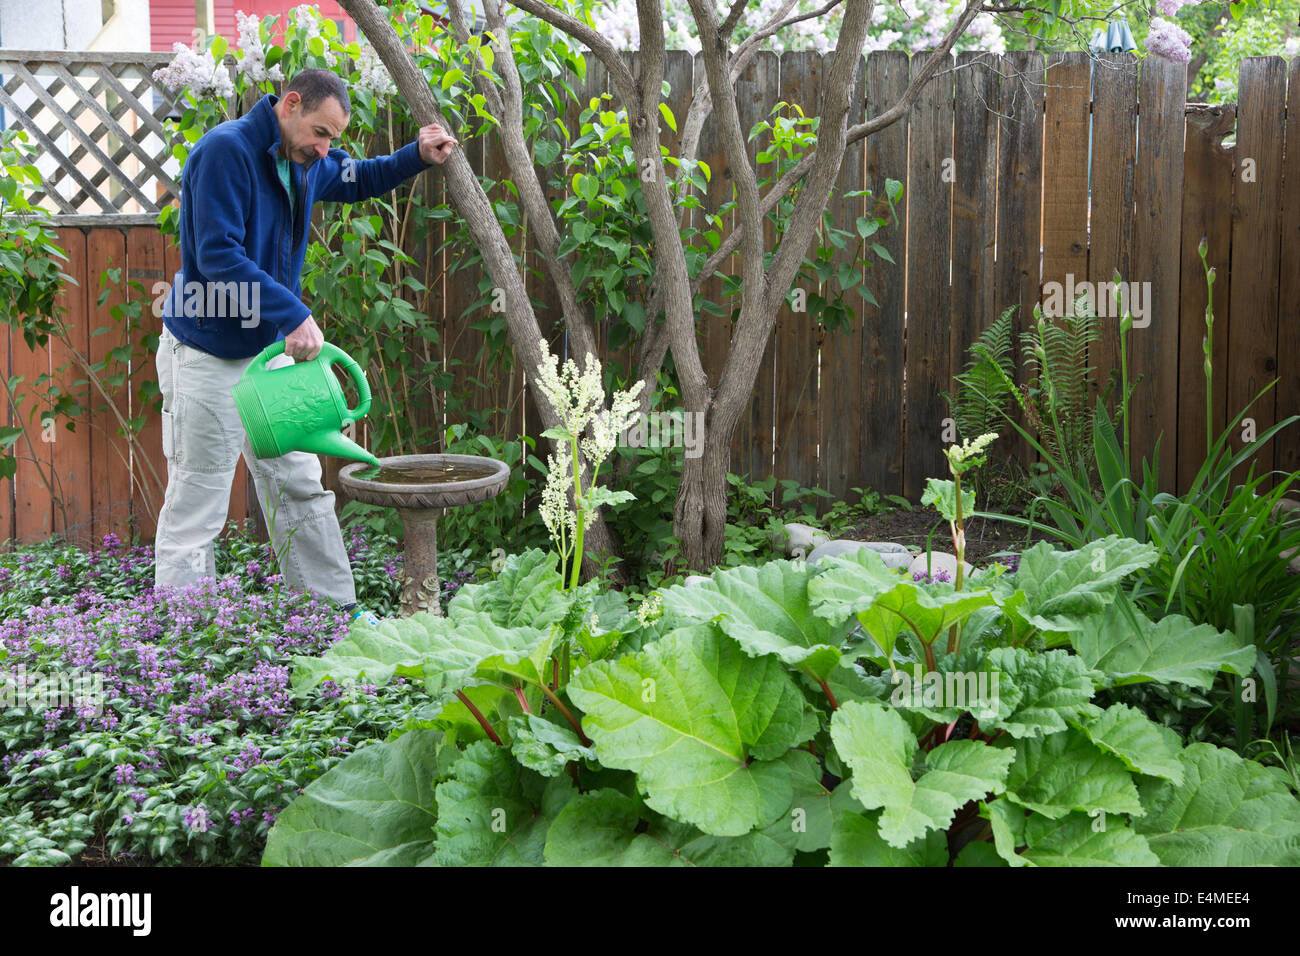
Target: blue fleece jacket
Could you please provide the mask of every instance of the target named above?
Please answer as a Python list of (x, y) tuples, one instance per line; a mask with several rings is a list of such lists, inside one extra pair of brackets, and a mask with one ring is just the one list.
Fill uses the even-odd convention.
[(280, 128), (273, 109), (278, 97), (267, 94), (245, 117), (223, 123), (206, 133), (191, 150), (183, 171), (180, 216), (182, 267), (162, 305), (163, 322), (179, 342), (228, 359), (253, 357), (275, 340), (289, 334), (312, 313), (301, 300), (300, 272), (304, 261), (312, 206), (316, 201), (356, 202), (382, 195), (427, 168), (414, 141), (389, 156), (354, 161), (341, 149), (332, 149), (306, 171), (296, 162), (289, 167), (298, 200), (294, 212), (277, 168)]

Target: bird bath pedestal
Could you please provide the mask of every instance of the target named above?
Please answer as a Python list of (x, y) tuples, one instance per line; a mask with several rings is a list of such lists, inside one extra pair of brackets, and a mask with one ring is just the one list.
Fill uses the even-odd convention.
[(486, 457), (450, 454), (396, 456), (380, 459), (381, 469), (376, 476), (374, 467), (358, 461), (343, 467), (339, 473), (340, 484), (347, 495), (361, 502), (396, 508), (402, 520), (404, 531), (404, 568), (401, 597), (401, 614), (405, 617), (421, 610), (440, 616), (440, 585), (437, 569), (437, 517), (441, 509), (481, 502), (497, 495), (509, 480), (510, 469), (504, 462)]

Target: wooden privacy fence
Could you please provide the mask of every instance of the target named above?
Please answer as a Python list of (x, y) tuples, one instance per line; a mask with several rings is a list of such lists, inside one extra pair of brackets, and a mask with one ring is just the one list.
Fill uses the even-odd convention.
[[(904, 181), (899, 225), (875, 235), (898, 265), (879, 262), (865, 276), (879, 306), (857, 305), (858, 321), (849, 332), (822, 333), (802, 314), (783, 309), (732, 450), (731, 469), (757, 480), (771, 473), (844, 496), (856, 485), (918, 498), (926, 477), (945, 474), (941, 450), (947, 408), (940, 395), (965, 363), (965, 349), (1007, 306), (1018, 305), (1017, 331), (1027, 327), (1048, 283), (1106, 282), (1117, 272), (1140, 287), (1147, 317), (1128, 336), (1131, 375), (1145, 377), (1135, 396), (1131, 434), (1138, 453), (1147, 455), (1161, 437), (1161, 481), (1169, 491), (1188, 483), (1204, 452), (1205, 400), (1201, 350), (1206, 292), (1197, 246), (1205, 235), (1215, 281), (1215, 425), (1221, 426), (1275, 377), (1280, 384), (1250, 411), (1257, 432), (1300, 408), (1300, 61), (1252, 57), (1241, 64), (1239, 104), (1212, 108), (1185, 103), (1185, 69), (1153, 57), (1140, 64), (1130, 55), (1012, 53), (1002, 57), (965, 52), (928, 84), (906, 119), (849, 149), (838, 183), (839, 195), (864, 187), (883, 197), (886, 178)], [(437, 232), (414, 255), (431, 265), (444, 365), (456, 375), (452, 390), (480, 409), (508, 409), (491, 420), (505, 435), (535, 434), (535, 419), (518, 372), (487, 363), (477, 322), (494, 319), (485, 309), (465, 313), (479, 295), (475, 268), (447, 274)], [(115, 450), (120, 440), (93, 421), (70, 442), (63, 431), (46, 449), (57, 474), (68, 475), (79, 505), (71, 512), (98, 534), (131, 515), (147, 535), (154, 519), (145, 506), (147, 470)], [(66, 293), (74, 318), (84, 309), (87, 330), (108, 324), (95, 305), (99, 273), (111, 259), (144, 284), (174, 273), (176, 252), (149, 228), (63, 230), (81, 286)], [(815, 53), (762, 53), (737, 84), (742, 126), (747, 130), (785, 100), (816, 114), (824, 57)], [(866, 56), (850, 124), (878, 114), (899, 99), (920, 60), (895, 51)], [(13, 483), (14, 497), (0, 496), (0, 531), (28, 541), (62, 530), (47, 492), (43, 499), (27, 464)], [(681, 51), (668, 55), (669, 107), (682, 118), (703, 64)], [(713, 168), (707, 202), (713, 209), (730, 198), (731, 182), (712, 120), (701, 139), (700, 157)], [(698, 322), (705, 369), (716, 379), (727, 354), (730, 320), (701, 315)], [(499, 142), (489, 137), (467, 143), (471, 164), (492, 182), (507, 178)], [(1110, 317), (1090, 359), (1104, 379), (1118, 363), (1118, 317)], [(1300, 430), (1290, 429), (1267, 451), (1266, 467), (1300, 470)], [(553, 295), (543, 283), (529, 279), (554, 349), (565, 343)], [(61, 365), (60, 356), (32, 356), (17, 338), (7, 345), (13, 374)], [(835, 225), (851, 230), (868, 200), (834, 199)], [(604, 70), (595, 65), (582, 85), (584, 98), (605, 91)], [(158, 472), (164, 469), (154, 422), (143, 441)], [(410, 414), (436, 421), (441, 406), (421, 402)], [(243, 480), (237, 480), (232, 516), (248, 507)], [(723, 282), (712, 278), (702, 291), (717, 302)], [(576, 131), (579, 108), (574, 107), (564, 119)]]

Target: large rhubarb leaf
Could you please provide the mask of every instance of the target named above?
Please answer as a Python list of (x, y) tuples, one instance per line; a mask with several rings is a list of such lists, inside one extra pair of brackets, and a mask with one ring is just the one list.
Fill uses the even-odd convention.
[(1123, 704), (1115, 704), (1080, 725), (1094, 744), (1119, 758), (1131, 771), (1165, 779), (1177, 784), (1182, 783), (1183, 771), (1180, 756), (1182, 743), (1177, 733), (1169, 728), (1154, 722), (1139, 710)]
[(1092, 817), (1083, 813), (1073, 813), (1055, 820), (1033, 813), (1026, 821), (1025, 832), (1026, 847), (1021, 856), (1036, 866), (1159, 866), (1161, 861), (1152, 851), (1147, 840), (1124, 824), (1123, 818)]
[(978, 609), (995, 603), (993, 595), (988, 590), (930, 592), (907, 577), (887, 568), (877, 553), (869, 549), (861, 549), (853, 554), (827, 559), (827, 570), (813, 577), (807, 588), (816, 615), (837, 622), (854, 614), (865, 631), (883, 651), (887, 661), (892, 661), (896, 640), (901, 633), (912, 632), (929, 644), (954, 624), (962, 622)]
[(852, 770), (852, 794), (868, 810), (884, 808), (879, 821), (880, 837), (900, 850), (932, 830), (946, 828), (958, 809), (967, 802), (1002, 790), (1014, 753), (973, 740), (943, 743), (925, 755), (923, 768), (914, 781), (911, 770), (918, 753), (918, 741), (900, 714), (873, 701), (850, 702), (836, 711), (831, 723), (831, 736), (840, 757)]
[(1256, 650), (1229, 632), (1222, 632), (1209, 625), (1196, 625), (1181, 615), (1168, 615), (1154, 624), (1137, 609), (1116, 603), (1101, 614), (1087, 619), (1080, 631), (1071, 635), (1071, 644), (1089, 667), (1102, 673), (1116, 686), (1148, 681), (1185, 684), (1203, 690), (1208, 689), (1219, 671), (1248, 675), (1256, 661)]
[(1082, 731), (1071, 729), (1042, 738), (1029, 738), (1014, 741), (1015, 760), (1006, 779), (1006, 790), (1008, 798), (1026, 808), (1055, 819), (1075, 810), (1086, 812), (1092, 810), (1139, 815), (1143, 812), (1136, 788), (1128, 770), (1121, 760), (1095, 746)]
[(1198, 743), (1188, 746), (1179, 757), (1185, 774), (1181, 784), (1159, 780), (1143, 780), (1142, 799), (1149, 812), (1135, 823), (1135, 829), (1145, 836), (1162, 863), (1172, 866), (1300, 865), (1300, 802), (1289, 789), (1281, 773), (1211, 744)]
[(652, 809), (716, 836), (737, 836), (767, 824), (789, 807), (793, 793), (788, 770), (778, 759), (800, 742), (806, 704), (788, 672), (774, 655), (751, 659), (736, 642), (717, 633), (711, 624), (682, 627), (633, 654), (587, 666), (567, 685), (570, 697), (585, 713), (582, 724), (603, 765), (634, 771)]
[(809, 606), (808, 583), (815, 570), (789, 561), (773, 561), (759, 567), (743, 566), (715, 574), (710, 580), (693, 587), (672, 587), (663, 593), (664, 616), (674, 623), (716, 622), (724, 634), (737, 641), (754, 658), (771, 653), (821, 681), (840, 664), (840, 648), (847, 636), (850, 626), (814, 615)]
[(406, 618), (382, 620), (378, 627), (354, 626), (350, 636), (341, 640), (320, 657), (295, 657), (292, 685), (300, 694), (326, 679), (342, 682), (361, 680), (383, 685), (395, 675), (423, 680), (430, 694), (436, 697), (459, 690), (472, 680), (479, 663), (498, 654), (516, 660), (534, 653), (549, 636), (547, 631), (529, 627), (501, 627), (486, 613), (464, 611), (458, 618), (450, 619), (421, 612)]
[[(1023, 648), (997, 648), (988, 653), (981, 667), (991, 674), (986, 683), (993, 706), (974, 713), (985, 730), (1004, 730), (1014, 738), (1042, 736), (1066, 730), (1068, 720), (1091, 714), (1097, 709), (1089, 702), (1095, 690), (1087, 668), (1078, 657), (1060, 649), (1034, 654)], [(992, 716), (987, 711), (996, 709)]]
[(1057, 551), (1044, 541), (1023, 552), (1015, 580), (1017, 588), (1025, 592), (1027, 601), (1012, 612), (1033, 626), (1052, 632), (1077, 630), (1084, 619), (1100, 611), (1113, 602), (1123, 578), (1154, 563), (1157, 553), (1154, 546), (1112, 535), (1071, 551)]
[(595, 757), (594, 751), (582, 744), (577, 735), (569, 726), (562, 726), (537, 715), (530, 714), (511, 717), (509, 721), (511, 750), (516, 759), (525, 767), (545, 776), (553, 777), (561, 774), (570, 761)]
[(434, 789), (441, 732), (426, 729), (410, 731), (391, 743), (375, 742), (351, 754), (313, 782), (281, 813), (270, 832), (262, 862), (264, 866), (417, 865), (432, 856), (435, 819)]
[(558, 556), (553, 552), (532, 549), (522, 554), (508, 556), (497, 578), (483, 584), (466, 584), (460, 588), (448, 607), (448, 616), (454, 619), (466, 614), (485, 613), (500, 627), (526, 626), (544, 629), (563, 618), (569, 608), (570, 596), (564, 590), (563, 580), (558, 570)]
[(638, 801), (616, 790), (602, 788), (576, 797), (559, 813), (547, 832), (544, 857), (548, 865), (567, 866), (790, 866), (794, 852), (760, 831), (732, 837), (710, 836), (691, 826), (644, 810)]
[(482, 740), (468, 747), (452, 769), (452, 777), (435, 788), (438, 812), (434, 861), (441, 866), (489, 865), (496, 866), (542, 865), (547, 829), (577, 791), (567, 774), (549, 779), (520, 766), (507, 749)]
[(946, 866), (948, 861), (947, 839), (941, 830), (931, 830), (900, 849), (881, 838), (879, 813), (864, 814), (850, 811), (838, 813), (834, 819), (834, 828), (831, 836), (829, 861), (831, 866), (913, 867), (928, 866)]

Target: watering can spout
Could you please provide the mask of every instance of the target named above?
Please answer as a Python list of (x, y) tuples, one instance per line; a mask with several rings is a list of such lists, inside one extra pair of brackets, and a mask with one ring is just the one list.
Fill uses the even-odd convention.
[(340, 432), (319, 432), (299, 438), (297, 450), (349, 459), (362, 461), (376, 467), (380, 467), (380, 461), (374, 455)]

